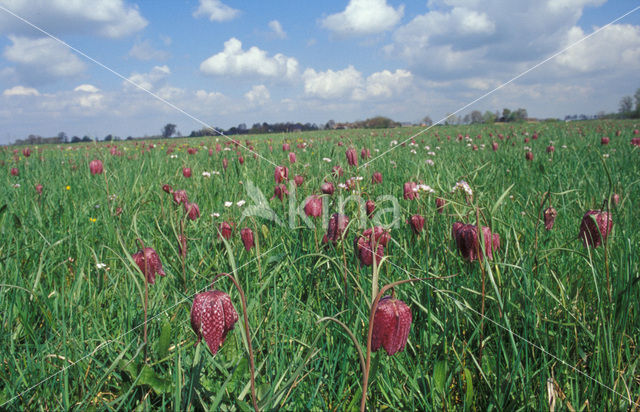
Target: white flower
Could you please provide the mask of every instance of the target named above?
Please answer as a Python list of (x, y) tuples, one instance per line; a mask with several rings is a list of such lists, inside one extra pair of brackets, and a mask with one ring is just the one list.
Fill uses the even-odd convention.
[(347, 189), (347, 185), (343, 183), (339, 183), (338, 186), (339, 188), (343, 189)]
[(379, 152), (380, 150), (376, 148), (377, 149), (374, 149), (375, 152)]
[(415, 149), (411, 149), (410, 153), (411, 152), (413, 154), (417, 154), (416, 150)]
[(242, 207), (246, 202), (245, 200), (241, 200), (236, 203), (236, 204), (238, 207)]
[(103, 269), (107, 267), (107, 265), (103, 263), (97, 263), (96, 266), (97, 269)]
[(568, 147), (566, 145), (562, 145), (561, 148), (565, 149)]
[(210, 172), (204, 171), (203, 173), (202, 171), (202, 176), (206, 178), (210, 178), (211, 177), (211, 173)]
[(227, 147), (226, 147), (222, 150), (227, 151), (231, 151), (231, 148)]
[(397, 140), (393, 140), (390, 142), (390, 146), (394, 146), (398, 144), (398, 141)]
[(442, 149), (438, 146), (436, 146), (436, 150), (440, 150)]
[(416, 188), (416, 191), (421, 191), (431, 193), (435, 193), (434, 188), (433, 190), (430, 186), (422, 184), (418, 184)]
[(173, 154), (169, 157), (172, 159), (174, 159), (178, 157), (176, 154)]
[(117, 197), (117, 195), (116, 194), (113, 194), (109, 195), (108, 199), (111, 201), (114, 201)]
[(426, 164), (430, 166), (434, 166), (435, 163), (434, 162), (432, 159), (427, 159), (426, 162)]
[(210, 172), (215, 175), (220, 175), (220, 172), (213, 170), (215, 171)]
[(603, 154), (603, 158), (608, 158), (609, 156), (609, 154)]
[(233, 204), (234, 203), (230, 201), (226, 201), (224, 204), (225, 207), (231, 207)]
[(210, 215), (210, 216), (215, 218), (220, 217), (220, 214), (216, 212), (215, 212)]
[(435, 156), (436, 154), (435, 152), (431, 151), (430, 150), (427, 154), (431, 156)]
[(467, 182), (463, 180), (457, 182), (454, 186), (451, 191), (453, 193), (457, 191), (457, 190), (461, 190), (465, 192), (467, 195), (472, 196), (473, 193), (472, 190)]
[(430, 145), (429, 147), (428, 145), (423, 148), (428, 151), (431, 150)]
[(20, 184), (19, 183), (15, 183), (14, 185), (13, 183), (13, 188), (19, 188), (20, 186)]

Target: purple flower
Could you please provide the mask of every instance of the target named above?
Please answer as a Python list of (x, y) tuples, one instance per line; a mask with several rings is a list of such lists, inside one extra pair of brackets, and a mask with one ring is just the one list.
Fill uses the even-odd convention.
[(304, 211), (307, 217), (317, 217), (321, 216), (322, 212), (322, 199), (318, 196), (314, 195), (309, 197), (304, 207)]
[(152, 248), (147, 247), (131, 256), (140, 269), (149, 284), (155, 284), (155, 275), (165, 276), (166, 275), (163, 269), (162, 264), (155, 250)]
[(411, 309), (402, 301), (388, 295), (379, 300), (374, 316), (371, 347), (374, 352), (383, 347), (390, 357), (399, 351), (403, 351), (407, 342), (412, 320), (412, 316)]
[[(470, 261), (478, 260), (482, 260), (482, 251), (480, 248), (477, 226), (469, 224), (464, 224), (460, 222), (455, 222), (452, 227), (452, 234), (458, 249), (463, 258)], [(484, 251), (487, 257), (491, 260), (493, 259), (493, 251), (497, 251), (500, 247), (500, 240), (498, 234), (492, 234), (489, 227), (482, 226), (482, 235), (484, 239), (485, 250)]]
[(585, 247), (597, 247), (604, 242), (612, 230), (613, 224), (610, 212), (598, 210), (589, 210), (584, 215), (580, 226), (579, 237), (582, 240)]
[(251, 250), (254, 246), (254, 235), (251, 229), (249, 228), (244, 228), (240, 230), (241, 239), (247, 252)]
[(550, 206), (546, 209), (543, 211), (545, 229), (548, 231), (552, 229), (554, 225), (555, 220), (557, 216), (557, 212), (556, 209), (551, 206)]
[(101, 174), (103, 173), (103, 165), (101, 161), (102, 160), (93, 159), (89, 164), (90, 171), (92, 175)]
[(413, 231), (417, 236), (423, 229), (425, 220), (423, 216), (422, 216), (418, 214), (411, 216), (409, 223)]
[(346, 151), (346, 153), (347, 161), (350, 166), (357, 166), (358, 164), (358, 160), (356, 150), (352, 148), (351, 148)]
[(328, 224), (327, 233), (324, 239), (325, 242), (329, 242), (335, 243), (340, 240), (343, 236), (347, 228), (349, 222), (349, 218), (345, 215), (341, 215), (336, 213), (331, 216)]

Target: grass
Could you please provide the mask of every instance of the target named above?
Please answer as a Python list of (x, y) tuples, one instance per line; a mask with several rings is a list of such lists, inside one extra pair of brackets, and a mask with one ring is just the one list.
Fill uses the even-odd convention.
[[(315, 230), (306, 228), (298, 216), (294, 230), (260, 217), (238, 223), (242, 213), (253, 201), (245, 192), (249, 180), (262, 190), (270, 206), (285, 223), (289, 221), (288, 203), (272, 198), (274, 165), (241, 149), (246, 163), (238, 164), (235, 146), (209, 156), (206, 149), (187, 155), (185, 147), (215, 147), (215, 137), (185, 140), (157, 141), (150, 151), (132, 142), (117, 142), (124, 156), (111, 156), (105, 144), (40, 147), (28, 158), (15, 161), (11, 147), (0, 152), (5, 171), (0, 178), (0, 305), (3, 333), (0, 337), (0, 409), (251, 409), (248, 360), (243, 328), (238, 323), (215, 357), (204, 344), (193, 347), (196, 340), (188, 319), (194, 294), (208, 289), (218, 272), (234, 273), (246, 293), (256, 365), (258, 405), (263, 409), (351, 410), (360, 406), (362, 377), (357, 351), (346, 332), (335, 323), (317, 321), (330, 315), (343, 322), (366, 349), (372, 270), (360, 265), (352, 252), (359, 210), (355, 201), (345, 207), (352, 222), (342, 245), (316, 248), (324, 232), (319, 218)], [(390, 358), (382, 351), (373, 354), (367, 405), (375, 409), (547, 410), (550, 399), (565, 409), (629, 409), (640, 401), (638, 243), (639, 149), (628, 143), (636, 126), (629, 121), (435, 127), (357, 171), (346, 164), (346, 147), (370, 147), (373, 157), (416, 133), (416, 129), (322, 131), (283, 136), (245, 136), (263, 157), (306, 177), (297, 191), (297, 202), (316, 192), (325, 179), (333, 180), (330, 168), (340, 163), (346, 176), (364, 176), (358, 185), (364, 199), (390, 194), (398, 199), (404, 221), (390, 232), (393, 240), (379, 271), (380, 285), (417, 277), (453, 277), (396, 286), (395, 294), (412, 308), (413, 320), (406, 349)], [(451, 238), (451, 224), (457, 220), (476, 224), (476, 206), (484, 223), (501, 236), (501, 248), (492, 261), (469, 263), (461, 259)], [(138, 250), (137, 238), (157, 251), (168, 275), (149, 287), (149, 344), (145, 351), (142, 336), (144, 280), (130, 256)], [(583, 212), (604, 207), (613, 212), (614, 228), (605, 248), (585, 249), (576, 236)], [(184, 223), (188, 244), (184, 282), (178, 240), (182, 211), (161, 188), (165, 183), (186, 191), (203, 213), (198, 220)], [(422, 181), (437, 191), (414, 202), (401, 199), (403, 182)], [(537, 220), (545, 191), (559, 214), (550, 232)], [(238, 231), (251, 226), (259, 240), (260, 250), (244, 251)], [(416, 212), (425, 216), (426, 231), (416, 238), (404, 220)], [(228, 247), (218, 240), (217, 226), (223, 220), (237, 223)], [(472, 206), (450, 189), (463, 178), (474, 191)], [(240, 299), (230, 281), (220, 280), (214, 286), (228, 293), (242, 318)], [(87, 164), (95, 157), (103, 161), (106, 174), (91, 176)], [(289, 139), (298, 161), (291, 166), (281, 147), (282, 139)], [(449, 199), (444, 215), (435, 212), (435, 196)], [(383, 173), (382, 185), (370, 184), (374, 170)], [(618, 207), (607, 201), (615, 190), (622, 195)], [(456, 138), (468, 134), (479, 151)], [(524, 146), (532, 147), (534, 161), (525, 161)], [(193, 178), (182, 178), (182, 166), (192, 167)], [(485, 278), (485, 310), (481, 316), (483, 270)], [(41, 197), (33, 190), (36, 182), (45, 185)], [(611, 136), (611, 144), (600, 146), (600, 136)], [(8, 169), (17, 164), (20, 176), (10, 176)], [(540, 136), (524, 144), (525, 132)], [(205, 179), (200, 173), (214, 170), (221, 172)], [(340, 188), (329, 203), (333, 213)], [(304, 140), (310, 146), (303, 150), (294, 146)], [(226, 173), (222, 168), (222, 157), (230, 160)], [(491, 150), (492, 140), (501, 145), (496, 153)], [(378, 202), (379, 209), (391, 206), (391, 202)], [(545, 152), (550, 140), (556, 152)], [(175, 144), (174, 158), (165, 152)]]

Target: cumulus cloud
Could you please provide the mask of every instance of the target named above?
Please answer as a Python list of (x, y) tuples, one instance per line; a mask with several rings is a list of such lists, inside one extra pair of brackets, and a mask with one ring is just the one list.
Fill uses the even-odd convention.
[(10, 35), (11, 45), (5, 48), (3, 55), (7, 60), (16, 64), (18, 68), (15, 73), (23, 80), (28, 83), (33, 84), (43, 83), (60, 78), (77, 76), (83, 72), (85, 68), (85, 64), (65, 46), (50, 38), (40, 38), (34, 39), (23, 37)]
[(3, 93), (4, 96), (38, 96), (41, 94), (35, 88), (20, 86), (15, 86), (11, 88), (4, 90)]
[(374, 34), (386, 31), (391, 29), (399, 23), (404, 13), (404, 6), (400, 6), (396, 9), (386, 4), (386, 0), (350, 0), (345, 10), (339, 13), (329, 15), (320, 22), (321, 26), (341, 36), (348, 36), (352, 35), (356, 36)]
[(232, 38), (224, 43), (224, 50), (210, 57), (201, 63), (200, 68), (201, 72), (208, 75), (227, 75), (236, 76), (257, 75), (267, 77), (281, 77), (292, 78), (298, 73), (298, 61), (294, 58), (285, 56), (279, 53), (270, 58), (265, 51), (254, 46), (245, 51), (243, 50), (241, 41), (235, 38)]
[[(14, 0), (3, 6), (37, 26), (56, 35), (72, 33), (94, 34), (111, 38), (119, 38), (124, 37), (143, 29), (148, 23), (139, 13), (137, 6), (133, 5), (126, 5), (123, 0), (104, 0), (97, 2), (58, 0)], [(33, 35), (35, 31), (19, 20), (7, 13), (0, 13), (0, 32), (26, 34)]]
[[(585, 73), (606, 70), (640, 70), (640, 27), (626, 24), (616, 24), (607, 27), (587, 40), (575, 45), (557, 57), (556, 62), (559, 67), (574, 72)], [(573, 44), (584, 38), (586, 34), (580, 27), (572, 27), (568, 33), (565, 47)]]
[(150, 91), (154, 89), (157, 83), (165, 78), (170, 75), (171, 71), (167, 65), (160, 66), (154, 66), (150, 72), (146, 73), (134, 73), (128, 78), (129, 82), (124, 82), (125, 88), (130, 89), (139, 89), (131, 83), (131, 82), (145, 89)]
[(96, 93), (100, 91), (98, 88), (90, 84), (82, 84), (73, 89), (75, 90), (73, 91), (79, 92), (92, 93)]
[(157, 60), (163, 60), (167, 59), (169, 55), (168, 52), (154, 48), (149, 40), (137, 40), (132, 47), (129, 52), (129, 56), (142, 61)]
[(413, 78), (412, 74), (406, 70), (399, 69), (394, 72), (386, 70), (380, 72), (374, 73), (367, 78), (363, 89), (356, 89), (353, 96), (355, 100), (384, 99), (388, 99), (400, 93), (406, 89), (411, 85)]
[(251, 90), (244, 95), (247, 100), (252, 104), (261, 105), (267, 103), (270, 99), (270, 94), (266, 86), (262, 85), (254, 85)]
[(409, 71), (400, 69), (393, 72), (385, 70), (371, 74), (365, 79), (361, 72), (350, 65), (345, 69), (337, 71), (329, 70), (322, 72), (318, 72), (310, 68), (303, 73), (305, 95), (326, 99), (346, 98), (358, 101), (373, 99), (386, 99), (390, 98), (406, 89), (412, 82), (413, 76)]
[(239, 10), (231, 8), (218, 0), (201, 0), (198, 9), (193, 14), (194, 17), (206, 16), (210, 21), (221, 22), (231, 20), (238, 16), (240, 12)]
[(269, 28), (271, 29), (273, 34), (278, 38), (279, 38), (283, 39), (287, 37), (286, 33), (283, 29), (282, 26), (279, 21), (275, 20), (273, 20), (268, 23)]

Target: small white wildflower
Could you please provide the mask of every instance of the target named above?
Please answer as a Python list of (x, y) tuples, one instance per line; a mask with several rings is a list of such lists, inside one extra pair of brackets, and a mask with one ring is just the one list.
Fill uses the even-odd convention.
[(390, 146), (394, 146), (398, 144), (398, 141), (397, 140), (393, 140), (390, 142)]
[(107, 265), (103, 263), (97, 263), (96, 266), (97, 269), (103, 269), (107, 267)]
[(211, 173), (210, 172), (204, 171), (203, 173), (202, 171), (202, 176), (206, 178), (210, 178), (211, 177)]
[(215, 171), (210, 172), (215, 175), (220, 175), (220, 172), (213, 170)]
[(20, 184), (19, 183), (15, 183), (14, 185), (13, 183), (13, 188), (19, 188), (20, 186)]
[(357, 181), (362, 181), (364, 178), (361, 176), (357, 176), (352, 179), (355, 179)]
[(568, 147), (566, 145), (562, 145), (561, 148), (565, 149)]
[(438, 146), (437, 145), (435, 149), (437, 150), (441, 150), (442, 149)]
[(347, 185), (343, 183), (339, 183), (338, 186), (339, 188), (343, 189), (347, 189)]
[(430, 156), (435, 156), (436, 154), (435, 152), (431, 151), (430, 151), (426, 154)]
[(230, 201), (226, 201), (224, 204), (225, 207), (231, 207), (233, 204), (234, 203)]
[(178, 157), (176, 154), (173, 154), (169, 157), (172, 159), (174, 159)]
[(215, 218), (220, 217), (220, 214), (216, 212), (215, 212), (210, 215), (210, 216)]
[(420, 191), (431, 193), (435, 193), (434, 188), (433, 190), (430, 186), (423, 184), (419, 184), (416, 189)]
[(415, 149), (411, 149), (410, 153), (411, 152), (413, 154), (417, 154), (416, 150)]
[(323, 162), (324, 161), (328, 163), (329, 163), (333, 160), (329, 158), (324, 157), (326, 158), (323, 158)]
[(463, 180), (457, 182), (454, 186), (451, 191), (453, 193), (458, 190), (460, 190), (464, 191), (467, 195), (472, 196), (473, 194), (472, 190), (467, 182)]
[(236, 203), (236, 204), (238, 207), (242, 207), (246, 202), (245, 200), (241, 200)]
[(609, 154), (603, 154), (603, 158), (609, 158)]
[(231, 148), (227, 147), (226, 147), (222, 150), (227, 151), (231, 151)]
[(471, 145), (471, 143), (467, 143), (467, 147), (470, 147)]
[(426, 162), (426, 164), (430, 166), (434, 166), (435, 163), (434, 162), (432, 159), (427, 159)]
[(430, 145), (429, 147), (428, 145), (424, 147), (426, 151), (427, 149), (427, 151), (431, 150)]
[(374, 149), (375, 152), (379, 152), (380, 150), (376, 148), (377, 149)]

